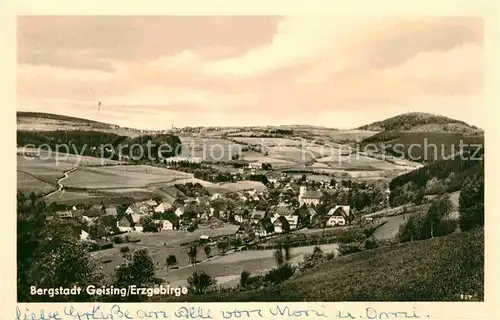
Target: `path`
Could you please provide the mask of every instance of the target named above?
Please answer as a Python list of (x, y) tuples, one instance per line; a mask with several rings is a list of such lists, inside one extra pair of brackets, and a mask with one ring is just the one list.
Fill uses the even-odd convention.
[(63, 185), (61, 182), (65, 179), (68, 178), (68, 174), (75, 171), (78, 167), (79, 166), (76, 166), (63, 172), (63, 176), (56, 181), (57, 185), (58, 185), (58, 189), (51, 192), (45, 195), (46, 198), (62, 190), (64, 186)]

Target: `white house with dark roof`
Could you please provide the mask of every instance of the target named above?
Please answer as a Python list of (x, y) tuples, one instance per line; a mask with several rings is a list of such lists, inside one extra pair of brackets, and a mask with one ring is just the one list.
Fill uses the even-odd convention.
[(174, 225), (171, 221), (167, 220), (153, 220), (154, 223), (158, 225), (159, 225), (160, 230), (164, 231), (167, 230), (174, 230)]
[(346, 218), (350, 216), (350, 206), (348, 205), (336, 205), (328, 211), (327, 215), (330, 216), (334, 215), (334, 214), (343, 216)]

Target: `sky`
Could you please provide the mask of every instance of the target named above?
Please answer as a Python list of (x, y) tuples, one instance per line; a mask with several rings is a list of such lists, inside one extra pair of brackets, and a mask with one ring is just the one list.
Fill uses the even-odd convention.
[(79, 117), (142, 129), (164, 129), (187, 126), (236, 126), (305, 124), (344, 129), (352, 128), (407, 112), (430, 112), (458, 119), (484, 128), (483, 95), (483, 19), (476, 17), (433, 17), (277, 16), (153, 16), (136, 17), (114, 16), (25, 16), (18, 18), (17, 110), (46, 112)]

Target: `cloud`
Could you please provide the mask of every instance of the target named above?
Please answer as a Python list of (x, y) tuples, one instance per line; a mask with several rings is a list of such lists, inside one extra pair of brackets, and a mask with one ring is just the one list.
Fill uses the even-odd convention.
[[(61, 113), (65, 108), (75, 116), (94, 117), (96, 101), (103, 101), (103, 113), (109, 121), (125, 121), (127, 112), (132, 122), (162, 126), (168, 121), (177, 124), (264, 124), (295, 122), (319, 122), (345, 126), (358, 125), (357, 120), (389, 112), (398, 113), (425, 103), (420, 109), (435, 107), (461, 120), (464, 113), (455, 106), (466, 108), (480, 100), (483, 74), (483, 27), (481, 18), (466, 17), (390, 18), (344, 17), (134, 17), (20, 17), (18, 85), (19, 105)], [(452, 103), (459, 97), (468, 103)]]

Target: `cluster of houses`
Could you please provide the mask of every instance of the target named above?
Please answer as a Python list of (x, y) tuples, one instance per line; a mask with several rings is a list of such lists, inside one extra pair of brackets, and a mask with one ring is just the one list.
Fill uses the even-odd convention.
[[(124, 213), (118, 215), (116, 205), (94, 205), (84, 209), (75, 207), (58, 213), (61, 218), (82, 218), (88, 225), (97, 224), (104, 224), (108, 235), (114, 232), (144, 232), (143, 217), (147, 217), (161, 230), (172, 230), (187, 229), (195, 221), (210, 224), (222, 224), (226, 222), (240, 225), (237, 234), (248, 233), (261, 237), (283, 233), (285, 229), (294, 230), (304, 225), (301, 216), (306, 208), (309, 219), (305, 224), (316, 225), (312, 223), (317, 217), (316, 207), (321, 204), (325, 191), (315, 190), (310, 190), (304, 185), (299, 185), (292, 181), (288, 181), (279, 187), (279, 199), (273, 199), (269, 192), (252, 189), (225, 193), (216, 193), (188, 198), (184, 196), (184, 201), (178, 201), (176, 195), (169, 197), (163, 197), (161, 201), (151, 199), (127, 205)], [(326, 221), (322, 220), (323, 225), (329, 227), (346, 225), (350, 220), (350, 207), (346, 205), (337, 205), (328, 209)], [(88, 237), (88, 232), (82, 231), (81, 238)]]

